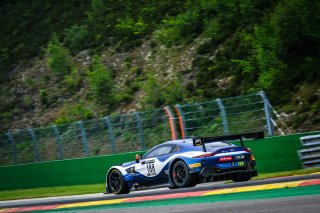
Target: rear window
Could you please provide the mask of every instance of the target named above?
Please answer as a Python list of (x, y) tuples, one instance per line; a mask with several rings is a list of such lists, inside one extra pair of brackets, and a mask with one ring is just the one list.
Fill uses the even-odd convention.
[(231, 147), (236, 145), (226, 142), (214, 142), (212, 143), (206, 143), (205, 145), (208, 153), (209, 152), (213, 152), (221, 148), (226, 147)]

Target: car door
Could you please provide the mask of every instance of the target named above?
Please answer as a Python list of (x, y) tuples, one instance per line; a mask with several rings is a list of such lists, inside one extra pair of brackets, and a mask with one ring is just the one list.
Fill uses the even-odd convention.
[(168, 144), (164, 144), (166, 145), (161, 145), (154, 148), (144, 155), (140, 162), (136, 164), (135, 169), (135, 171), (137, 175), (136, 177), (139, 183), (143, 185), (151, 185), (160, 184), (168, 181), (167, 174), (168, 161), (167, 163), (166, 161), (172, 154), (173, 149), (174, 151), (174, 145)]

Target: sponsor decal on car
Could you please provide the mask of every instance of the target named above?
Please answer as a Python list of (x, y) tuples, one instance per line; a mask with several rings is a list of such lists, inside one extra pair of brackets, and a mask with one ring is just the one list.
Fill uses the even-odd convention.
[(189, 167), (192, 168), (201, 167), (201, 163), (196, 163), (192, 164), (189, 164)]

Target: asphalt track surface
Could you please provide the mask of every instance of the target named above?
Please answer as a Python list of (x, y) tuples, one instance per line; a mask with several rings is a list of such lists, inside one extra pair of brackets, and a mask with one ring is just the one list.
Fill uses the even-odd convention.
[[(42, 205), (61, 204), (74, 203), (79, 202), (92, 201), (107, 200), (116, 199), (137, 197), (158, 195), (165, 194), (169, 194), (185, 192), (193, 192), (197, 191), (206, 190), (222, 189), (239, 187), (244, 186), (250, 186), (266, 184), (275, 183), (303, 180), (316, 179), (320, 178), (320, 174), (312, 174), (310, 175), (296, 176), (275, 178), (263, 180), (250, 181), (246, 182), (234, 183), (214, 182), (212, 183), (200, 184), (195, 187), (179, 189), (172, 190), (167, 188), (162, 188), (145, 190), (141, 191), (135, 191), (128, 194), (124, 195), (102, 194), (104, 193), (95, 194), (72, 196), (55, 197), (47, 198), (27, 199), (23, 200), (5, 201), (0, 202), (0, 208), (22, 207)], [(317, 202), (319, 213), (320, 211), (320, 200), (318, 196), (318, 202)]]
[(264, 213), (268, 212), (285, 213), (316, 213), (320, 212), (320, 194), (315, 196), (302, 196), (283, 198), (278, 198), (255, 200), (236, 201), (228, 202), (215, 202), (211, 203), (191, 204), (168, 206), (156, 206), (140, 208), (125, 208), (109, 209), (68, 211), (68, 213), (78, 212), (85, 213), (101, 213), (99, 212), (109, 213), (113, 212), (120, 213), (128, 212), (133, 213), (149, 212), (156, 213), (162, 213), (166, 212), (175, 213), (196, 213), (211, 212), (228, 213), (232, 212), (241, 213)]

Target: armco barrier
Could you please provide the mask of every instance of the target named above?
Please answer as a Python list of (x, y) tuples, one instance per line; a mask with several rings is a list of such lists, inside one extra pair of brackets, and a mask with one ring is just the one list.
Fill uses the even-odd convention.
[[(116, 165), (120, 163), (133, 160), (136, 153), (143, 153), (141, 152), (133, 152), (131, 153), (115, 154), (113, 155), (64, 160), (37, 163), (13, 166), (6, 166), (0, 167), (0, 190), (3, 190), (56, 186), (77, 185), (86, 184), (105, 183), (105, 173), (112, 165)], [(257, 162), (257, 168), (260, 173), (278, 172), (283, 171), (288, 171), (302, 168), (302, 167), (296, 151), (302, 148), (299, 138), (303, 136), (314, 134), (318, 134), (320, 133), (310, 133), (281, 136), (267, 138), (255, 141), (246, 141), (245, 145), (251, 149), (255, 155)]]
[(316, 134), (318, 135), (314, 135), (302, 137), (300, 139), (303, 149), (298, 151), (298, 155), (304, 168), (320, 167), (320, 134)]

